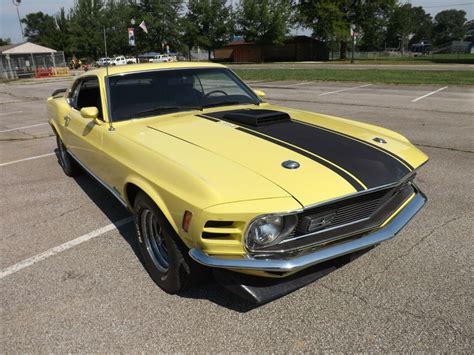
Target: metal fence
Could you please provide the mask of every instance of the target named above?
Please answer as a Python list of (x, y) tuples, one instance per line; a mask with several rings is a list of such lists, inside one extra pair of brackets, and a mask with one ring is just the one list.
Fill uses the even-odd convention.
[(49, 76), (57, 76), (58, 68), (66, 68), (67, 66), (66, 60), (63, 52), (58, 52), (54, 53), (26, 54), (1, 55), (0, 60), (0, 80), (5, 81), (37, 76), (38, 72), (43, 72), (47, 70), (54, 74)]

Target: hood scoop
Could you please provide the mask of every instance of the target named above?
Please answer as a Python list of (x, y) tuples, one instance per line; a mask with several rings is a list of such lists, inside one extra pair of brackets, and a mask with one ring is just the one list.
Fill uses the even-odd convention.
[(287, 113), (279, 111), (262, 109), (243, 109), (239, 110), (236, 110), (212, 113), (207, 115), (241, 125), (255, 127), (266, 126), (278, 123), (287, 122), (291, 120), (289, 115)]

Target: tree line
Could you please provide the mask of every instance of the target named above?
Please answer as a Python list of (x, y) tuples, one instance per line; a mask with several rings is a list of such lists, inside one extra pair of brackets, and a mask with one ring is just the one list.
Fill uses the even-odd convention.
[(22, 19), (26, 40), (63, 51), (69, 56), (75, 54), (79, 57), (90, 57), (97, 58), (104, 55), (104, 28), (106, 33), (108, 54), (131, 54), (136, 49), (129, 47), (127, 30), (131, 25), (131, 18), (136, 20), (136, 27), (142, 20), (146, 23), (148, 34), (140, 29), (134, 30), (138, 52), (156, 51), (161, 52), (168, 46), (173, 51), (184, 53), (197, 46), (210, 52), (240, 35), (247, 41), (262, 43), (282, 43), (295, 28), (303, 28), (309, 30), (312, 36), (339, 50), (343, 57), (349, 42), (351, 25), (357, 34), (357, 48), (363, 51), (378, 51), (387, 48), (406, 48), (412, 43), (427, 39), (437, 46), (453, 40), (462, 40), (468, 30), (473, 30), (472, 20), (467, 24), (465, 11), (452, 9), (440, 12), (434, 18), (420, 7), (400, 3), (396, 0), (245, 0), (230, 2), (225, 0), (76, 0), (69, 12), (62, 8), (55, 16), (39, 12), (28, 14)]

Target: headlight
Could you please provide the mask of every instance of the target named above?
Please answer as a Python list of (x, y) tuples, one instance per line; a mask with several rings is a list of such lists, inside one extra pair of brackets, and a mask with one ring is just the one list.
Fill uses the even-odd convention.
[(282, 239), (289, 235), (294, 229), (297, 223), (298, 219), (296, 215), (288, 215), (284, 216), (276, 215), (271, 215), (267, 216), (263, 216), (256, 219), (251, 223), (247, 231), (246, 238), (246, 247), (251, 250), (260, 249), (277, 243)]

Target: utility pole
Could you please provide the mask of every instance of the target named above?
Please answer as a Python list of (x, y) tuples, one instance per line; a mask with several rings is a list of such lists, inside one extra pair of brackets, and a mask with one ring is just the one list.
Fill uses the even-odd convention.
[(351, 59), (351, 64), (355, 63), (354, 62), (354, 58), (355, 44), (355, 25), (353, 24), (351, 24), (351, 36), (352, 42)]
[(107, 53), (107, 45), (106, 32), (105, 25), (103, 28), (103, 34), (104, 46), (105, 58), (108, 58)]
[(23, 29), (19, 12), (19, 7), (21, 3), (21, 0), (12, 0), (13, 5), (15, 5), (19, 22), (20, 28), (21, 29), (22, 41), (25, 42)]

